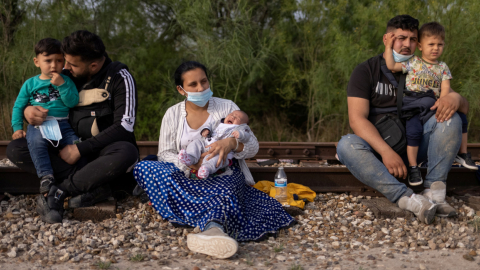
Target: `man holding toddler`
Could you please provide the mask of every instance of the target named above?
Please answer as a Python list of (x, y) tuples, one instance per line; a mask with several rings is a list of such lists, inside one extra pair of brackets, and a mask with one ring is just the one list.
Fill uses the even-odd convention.
[[(428, 169), (424, 185), (429, 192), (422, 195), (416, 194), (404, 184), (398, 181), (396, 177), (405, 179), (407, 175), (407, 169), (403, 160), (383, 139), (374, 125), (383, 115), (370, 113), (373, 108), (381, 108), (396, 107), (396, 88), (382, 70), (382, 62), (384, 55), (380, 54), (358, 65), (353, 72), (347, 90), (348, 113), (350, 125), (355, 134), (349, 134), (342, 137), (337, 146), (337, 151), (339, 159), (350, 171), (355, 177), (365, 184), (377, 190), (392, 202), (396, 203), (401, 208), (413, 212), (422, 222), (429, 224), (433, 222), (435, 215), (444, 216), (452, 216), (456, 214), (455, 210), (445, 201), (446, 191), (446, 181), (448, 173), (460, 147), (462, 135), (462, 122), (456, 111), (464, 112), (468, 106), (467, 101), (457, 93), (450, 89), (449, 93), (439, 99), (431, 109), (436, 111), (435, 117), (429, 118), (423, 126), (423, 136), (418, 149), (418, 160), (424, 161), (428, 160)], [(418, 39), (418, 21), (408, 15), (400, 15), (391, 19), (387, 25), (387, 31), (383, 38), (385, 44), (388, 33), (394, 33), (396, 38), (392, 47), (400, 61), (406, 61), (415, 51)], [(400, 73), (391, 73), (398, 83)]]

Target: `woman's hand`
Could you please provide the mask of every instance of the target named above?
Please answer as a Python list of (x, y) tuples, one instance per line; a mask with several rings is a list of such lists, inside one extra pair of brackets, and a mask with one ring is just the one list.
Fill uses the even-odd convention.
[(221, 162), (226, 162), (227, 158), (227, 154), (237, 147), (237, 143), (235, 138), (228, 138), (218, 141), (217, 141), (205, 147), (210, 149), (206, 153), (210, 155), (212, 155), (206, 160), (209, 160), (215, 156), (219, 154), (219, 158), (216, 167), (220, 166)]
[(204, 157), (209, 153), (207, 152), (203, 153), (202, 153), (200, 157), (198, 162), (197, 163), (190, 166), (188, 167), (191, 169), (197, 170), (198, 171), (201, 166), (203, 162)]

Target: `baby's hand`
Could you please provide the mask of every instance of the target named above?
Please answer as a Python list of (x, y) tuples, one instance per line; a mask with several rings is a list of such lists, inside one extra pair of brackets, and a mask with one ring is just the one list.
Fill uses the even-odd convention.
[(18, 130), (12, 134), (12, 139), (14, 140), (26, 137), (26, 135), (25, 131), (21, 130)]
[(386, 36), (386, 42), (385, 46), (388, 48), (392, 48), (396, 38), (394, 33), (387, 33)]
[(203, 131), (202, 131), (201, 135), (206, 138), (210, 133), (211, 132), (207, 129)]
[(237, 140), (239, 137), (240, 136), (238, 131), (236, 130), (232, 132), (232, 134)]
[(53, 73), (52, 74), (51, 83), (54, 85), (59, 86), (63, 84), (65, 82), (61, 75), (55, 72)]

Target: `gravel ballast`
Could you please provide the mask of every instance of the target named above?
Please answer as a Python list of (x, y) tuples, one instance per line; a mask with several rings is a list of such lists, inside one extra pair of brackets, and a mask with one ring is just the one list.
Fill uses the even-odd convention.
[(227, 260), (219, 260), (189, 251), (186, 245), (186, 235), (199, 231), (192, 228), (175, 228), (160, 217), (149, 204), (141, 204), (137, 198), (129, 197), (118, 202), (117, 216), (97, 223), (89, 221), (81, 222), (73, 219), (72, 210), (67, 210), (62, 224), (47, 224), (41, 221), (35, 210), (35, 196), (8, 196), (9, 200), (1, 201), (0, 242), (0, 266), (16, 265), (21, 269), (89, 269), (93, 268), (130, 269), (143, 265), (145, 269), (191, 269), (269, 269), (355, 269), (388, 268), (386, 262), (390, 261), (391, 269), (399, 269), (403, 266), (416, 269), (435, 269), (435, 263), (451, 260), (453, 266), (463, 264), (463, 269), (478, 269), (480, 261), (477, 255), (480, 251), (480, 233), (474, 231), (473, 222), (476, 217), (476, 212), (461, 201), (451, 197), (447, 198), (460, 214), (457, 218), (437, 218), (432, 225), (423, 225), (414, 218), (376, 219), (372, 212), (358, 201), (370, 199), (342, 194), (318, 194), (313, 203), (308, 203), (303, 213), (295, 217), (299, 223), (288, 229), (280, 231), (279, 235), (262, 241), (241, 243), (238, 254)]

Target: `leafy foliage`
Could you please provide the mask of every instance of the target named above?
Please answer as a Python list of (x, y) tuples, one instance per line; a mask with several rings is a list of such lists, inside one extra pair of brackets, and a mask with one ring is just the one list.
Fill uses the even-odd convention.
[(1, 0), (0, 5), (0, 139), (10, 139), (12, 132), (10, 125), (12, 105), (24, 80), (39, 73), (32, 63), (34, 44), (40, 39), (48, 36), (61, 39), (77, 29), (86, 29), (99, 34), (105, 43), (109, 56), (128, 65), (137, 82), (140, 106), (137, 114), (136, 135), (138, 140), (156, 140), (163, 115), (168, 107), (182, 100), (176, 91), (172, 76), (176, 67), (183, 61), (194, 60), (201, 62), (209, 68), (212, 88), (215, 96), (233, 100), (250, 115), (252, 127), (260, 140), (279, 141), (337, 141), (341, 135), (349, 132), (346, 101), (346, 87), (352, 71), (356, 65), (385, 50), (382, 40), (387, 21), (395, 15), (408, 13), (423, 23), (436, 20), (443, 24), (447, 31), (445, 52), (441, 59), (449, 65), (453, 75), (452, 87), (470, 101), (470, 141), (479, 141), (479, 127), (480, 94), (477, 90), (480, 67), (480, 58), (476, 48), (480, 35), (478, 31), (480, 24), (476, 17), (480, 10), (480, 3), (474, 0), (402, 1), (347, 0), (327, 1), (304, 0), (155, 0)]

